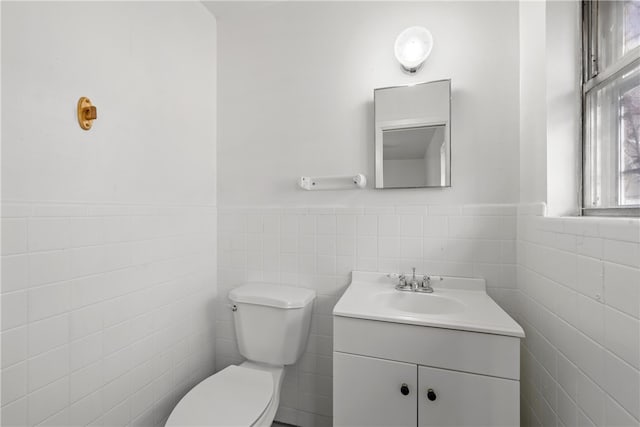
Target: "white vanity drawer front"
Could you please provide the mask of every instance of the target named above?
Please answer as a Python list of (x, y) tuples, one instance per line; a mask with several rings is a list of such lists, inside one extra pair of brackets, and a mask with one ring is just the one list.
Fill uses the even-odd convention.
[(451, 426), (462, 427), (493, 426), (519, 426), (519, 381), (420, 366), (418, 370), (418, 411), (419, 427), (440, 427)]
[(519, 380), (520, 339), (515, 337), (445, 329), (334, 316), (334, 351), (372, 356), (386, 359), (403, 361), (422, 365), (475, 373), (510, 379)]

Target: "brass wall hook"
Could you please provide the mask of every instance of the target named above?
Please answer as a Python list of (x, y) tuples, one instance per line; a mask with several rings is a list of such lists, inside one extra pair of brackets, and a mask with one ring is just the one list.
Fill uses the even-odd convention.
[(95, 106), (93, 106), (89, 98), (85, 97), (81, 97), (78, 101), (77, 108), (77, 112), (78, 122), (81, 128), (85, 130), (91, 129), (93, 120), (97, 119), (97, 110)]

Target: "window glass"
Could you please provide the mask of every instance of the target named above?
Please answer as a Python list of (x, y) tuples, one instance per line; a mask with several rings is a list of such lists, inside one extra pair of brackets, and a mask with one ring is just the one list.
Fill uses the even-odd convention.
[(585, 214), (592, 210), (608, 210), (613, 215), (616, 208), (625, 214), (640, 215), (640, 0), (632, 1), (616, 1), (584, 2), (585, 26), (584, 63), (587, 70), (583, 87), (584, 154), (583, 177), (584, 189), (583, 193)]
[(588, 92), (586, 98), (587, 121), (590, 125), (586, 130), (586, 137), (589, 148), (585, 170), (589, 175), (591, 192), (588, 196), (590, 204), (584, 207), (600, 208), (635, 205), (640, 204), (640, 142), (638, 137), (640, 133), (640, 67), (607, 82)]
[(607, 1), (599, 2), (597, 10), (598, 16), (598, 69), (602, 70), (611, 65), (638, 46), (640, 46), (640, 1), (636, 0), (634, 1)]

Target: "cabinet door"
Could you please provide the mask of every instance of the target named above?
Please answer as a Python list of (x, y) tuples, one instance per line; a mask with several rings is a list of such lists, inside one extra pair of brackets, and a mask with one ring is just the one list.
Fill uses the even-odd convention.
[(418, 402), (418, 412), (419, 426), (474, 426), (519, 426), (519, 382), (512, 380), (434, 368), (419, 366), (418, 383), (419, 387)]
[[(368, 426), (401, 427), (408, 426), (415, 427), (417, 423), (416, 393), (417, 389), (417, 365), (342, 353), (334, 352), (333, 368), (334, 388), (333, 396), (334, 420), (334, 426)], [(405, 383), (407, 388), (402, 388)]]

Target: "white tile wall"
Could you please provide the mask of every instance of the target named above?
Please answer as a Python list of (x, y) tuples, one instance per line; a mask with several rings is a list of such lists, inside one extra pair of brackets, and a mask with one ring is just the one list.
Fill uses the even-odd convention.
[(492, 296), (524, 326), (527, 335), (522, 348), (522, 425), (556, 425), (637, 426), (640, 415), (640, 230), (638, 221), (575, 218), (544, 218), (539, 207), (522, 207), (518, 216), (514, 205), (256, 209), (246, 208), (222, 209), (218, 221), (218, 277), (220, 292), (214, 323), (216, 216), (215, 208), (165, 206), (5, 204), (2, 214), (2, 425), (159, 425), (182, 394), (213, 370), (215, 336), (215, 369), (240, 361), (230, 315), (224, 304), (229, 289), (250, 280), (287, 283), (318, 290), (308, 348), (298, 364), (290, 368), (284, 383), (277, 420), (303, 426), (332, 424), (332, 309), (354, 269), (408, 272), (415, 265), (419, 272), (485, 277)]
[(282, 391), (280, 409), (275, 420), (302, 426), (332, 425), (332, 308), (348, 284), (351, 270), (362, 270), (409, 273), (414, 265), (419, 273), (484, 277), (492, 296), (510, 312), (516, 305), (516, 205), (484, 205), (480, 206), (413, 206), (346, 208), (291, 208), (275, 209), (221, 208), (219, 219), (219, 260), (218, 281), (220, 292), (216, 326), (216, 370), (241, 361), (236, 345), (231, 316), (227, 304), (226, 296), (229, 290), (247, 281), (277, 282), (316, 289), (318, 296), (315, 305), (308, 346), (300, 361), (288, 369)]
[(521, 291), (517, 317), (527, 336), (522, 345), (522, 372), (521, 385), (523, 426), (549, 425), (568, 426), (640, 426), (640, 221), (636, 219), (574, 218), (548, 218), (541, 215), (543, 209), (538, 206), (523, 206), (518, 217), (518, 287)]
[(2, 203), (2, 281), (1, 290), (2, 318), (0, 338), (2, 342), (2, 426), (62, 425), (67, 426), (108, 426), (161, 425), (179, 398), (194, 384), (214, 371), (214, 300), (216, 292), (216, 210), (213, 206), (157, 206)]

